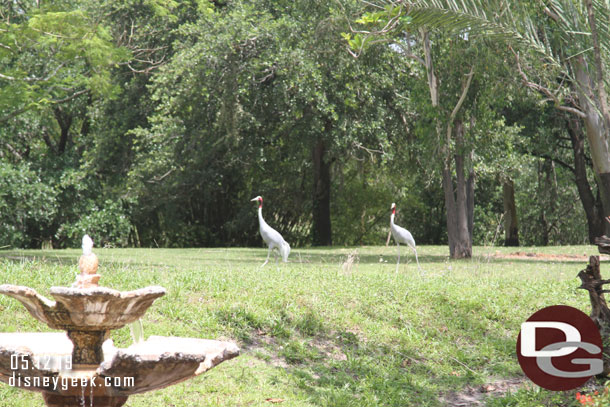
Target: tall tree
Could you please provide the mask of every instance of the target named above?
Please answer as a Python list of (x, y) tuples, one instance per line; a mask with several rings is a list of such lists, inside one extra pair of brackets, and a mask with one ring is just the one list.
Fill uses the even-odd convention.
[[(389, 23), (395, 25), (408, 16), (412, 24), (441, 28), (510, 44), (517, 50), (534, 53), (536, 59), (543, 57), (548, 68), (539, 82), (530, 78), (540, 72), (529, 71), (519, 63), (519, 52), (515, 51), (518, 69), (525, 85), (539, 93), (558, 109), (574, 115), (583, 121), (603, 209), (601, 217), (610, 216), (610, 112), (608, 107), (607, 82), (604, 68), (610, 58), (610, 7), (607, 2), (588, 0), (577, 1), (563, 0), (527, 3), (515, 1), (489, 1), (471, 0), (462, 2), (431, 0), (418, 2), (404, 1), (392, 2), (391, 10), (397, 9)], [(605, 223), (605, 233), (610, 234), (610, 224)]]
[(99, 94), (113, 92), (113, 85), (110, 80), (110, 70), (114, 65), (127, 59), (128, 53), (114, 45), (106, 27), (97, 20), (85, 2), (73, 4), (65, 2), (49, 3), (8, 2), (0, 13), (0, 55), (2, 62), (0, 69), (0, 122), (5, 123), (29, 110), (40, 109), (47, 107), (57, 115), (59, 123), (67, 127), (66, 117), (61, 112), (61, 105), (89, 93)]
[[(345, 53), (339, 33), (346, 29), (332, 11), (333, 2), (291, 2), (287, 9), (283, 3), (255, 2), (234, 2), (201, 18), (196, 24), (185, 24), (180, 29), (180, 46), (173, 60), (159, 70), (154, 79), (154, 97), (158, 103), (157, 112), (148, 119), (151, 124), (136, 131), (136, 163), (131, 173), (132, 187), (140, 197), (142, 228), (154, 231), (154, 224), (172, 233), (170, 240), (188, 239), (196, 244), (256, 243), (255, 217), (249, 216), (248, 195), (261, 195), (267, 200), (266, 218), (293, 244), (293, 238), (320, 245), (332, 244), (332, 200), (334, 165), (352, 150), (363, 144), (377, 148), (378, 141), (384, 137), (387, 122), (397, 121), (386, 113), (390, 106), (396, 105), (389, 68), (365, 69)], [(376, 60), (371, 56), (366, 67), (376, 67)], [(175, 206), (189, 207), (188, 211), (174, 211)]]
[[(5, 2), (0, 11), (0, 130), (0, 165), (27, 173), (32, 182), (22, 185), (23, 190), (33, 193), (37, 184), (45, 184), (46, 199), (40, 201), (48, 215), (42, 218), (34, 216), (38, 211), (30, 209), (33, 219), (23, 219), (25, 235), (18, 245), (40, 247), (41, 241), (60, 243), (65, 237), (66, 228), (88, 216), (94, 205), (87, 189), (97, 183), (93, 180), (81, 181), (75, 171), (86, 143), (90, 128), (88, 109), (95, 99), (115, 96), (119, 88), (111, 80), (112, 68), (129, 59), (130, 52), (114, 43), (106, 25), (99, 18), (95, 2), (77, 1), (73, 2)], [(20, 217), (16, 206), (15, 219)]]
[(409, 15), (404, 15), (401, 7), (390, 4), (364, 13), (356, 22), (363, 28), (353, 28), (352, 33), (344, 35), (355, 55), (359, 55), (364, 49), (377, 42), (390, 43), (392, 48), (399, 50), (405, 61), (417, 61), (424, 67), (429, 96), (429, 107), (424, 111), (430, 111), (433, 123), (430, 130), (435, 133), (436, 146), (431, 146), (433, 152), (437, 153), (435, 160), (440, 163), (440, 171), (445, 201), (448, 243), (451, 257), (456, 258), (470, 257), (472, 253), (472, 244), (474, 213), (474, 193), (475, 175), (473, 157), (475, 138), (479, 127), (493, 128), (495, 124), (476, 115), (481, 112), (480, 106), (488, 103), (491, 93), (485, 95), (480, 89), (495, 89), (499, 80), (486, 75), (485, 70), (477, 67), (496, 64), (503, 59), (504, 55), (486, 52), (482, 44), (462, 33), (448, 36), (438, 31), (430, 31), (424, 24), (414, 25)]

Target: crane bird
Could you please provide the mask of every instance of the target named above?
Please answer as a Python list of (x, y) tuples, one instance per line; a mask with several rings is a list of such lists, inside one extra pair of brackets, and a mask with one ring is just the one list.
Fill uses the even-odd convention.
[(396, 271), (397, 273), (399, 268), (400, 254), (400, 243), (406, 244), (412, 248), (415, 254), (416, 259), (418, 267), (421, 273), (421, 269), (419, 265), (417, 253), (416, 246), (414, 239), (411, 233), (407, 230), (395, 224), (394, 221), (396, 209), (396, 204), (393, 202), (391, 206), (392, 212), (390, 220), (391, 233), (397, 245), (397, 253), (398, 251), (397, 260)]
[(250, 200), (259, 202), (258, 210), (259, 228), (261, 236), (269, 248), (267, 258), (261, 267), (265, 266), (268, 263), (270, 254), (273, 249), (277, 249), (281, 255), (284, 262), (287, 262), (290, 251), (290, 246), (284, 239), (281, 234), (269, 226), (265, 221), (262, 215), (263, 198), (260, 195)]

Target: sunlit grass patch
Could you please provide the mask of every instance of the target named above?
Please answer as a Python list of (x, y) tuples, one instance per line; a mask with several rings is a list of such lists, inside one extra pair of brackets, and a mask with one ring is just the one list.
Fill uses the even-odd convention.
[[(131, 397), (126, 406), (269, 405), (268, 398), (283, 399), (282, 406), (365, 406), (444, 405), (449, 396), (490, 383), (524, 377), (516, 360), (515, 345), (519, 327), (533, 312), (548, 305), (567, 304), (589, 313), (588, 294), (578, 288), (577, 272), (586, 266), (584, 261), (504, 258), (495, 255), (517, 251), (512, 248), (475, 248), (473, 259), (454, 261), (448, 259), (446, 246), (419, 247), (420, 262), (425, 274), (419, 276), (413, 255), (403, 247), (399, 272), (395, 273), (396, 247), (381, 247), (293, 249), (289, 263), (271, 263), (260, 269), (266, 255), (266, 249), (98, 249), (102, 285), (125, 291), (150, 285), (164, 285), (168, 294), (156, 301), (143, 318), (145, 335), (168, 335), (235, 340), (242, 349), (242, 355), (193, 380), (152, 393)], [(72, 284), (80, 250), (0, 252), (1, 282), (30, 286), (46, 297), (50, 286)], [(49, 329), (34, 320), (18, 302), (4, 296), (0, 297), (0, 331), (43, 331)], [(506, 396), (492, 392), (483, 396), (497, 405), (525, 405), (526, 400), (565, 400), (574, 398), (525, 388)], [(23, 406), (43, 405), (39, 396), (0, 385), (0, 405)], [(596, 254), (593, 247), (520, 248), (518, 250), (554, 254)], [(131, 341), (127, 327), (111, 333), (118, 346), (127, 346)], [(348, 256), (356, 251), (350, 270), (342, 267)], [(15, 402), (1, 404), (10, 397)]]

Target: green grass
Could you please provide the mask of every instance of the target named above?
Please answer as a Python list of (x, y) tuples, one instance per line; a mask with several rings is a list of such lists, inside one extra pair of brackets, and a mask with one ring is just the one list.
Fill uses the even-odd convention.
[[(396, 248), (388, 247), (293, 249), (289, 264), (269, 263), (263, 270), (259, 267), (266, 255), (266, 249), (97, 249), (103, 285), (124, 291), (150, 285), (164, 285), (168, 294), (156, 301), (143, 318), (145, 334), (236, 340), (243, 354), (201, 376), (166, 389), (131, 397), (125, 406), (133, 407), (166, 406), (272, 406), (267, 398), (283, 398), (282, 406), (439, 406), (466, 389), (523, 376), (514, 353), (520, 324), (537, 310), (548, 305), (567, 304), (589, 313), (588, 293), (575, 288), (580, 284), (576, 276), (587, 261), (565, 261), (501, 259), (490, 255), (515, 251), (573, 255), (596, 254), (597, 249), (589, 246), (530, 248), (475, 248), (472, 260), (449, 261), (447, 247), (425, 246), (419, 248), (420, 261), (426, 275), (419, 277), (413, 256), (403, 246), (400, 272), (395, 274)], [(74, 281), (79, 250), (48, 251), (0, 251), (1, 282), (30, 286), (46, 297), (50, 286), (69, 285)], [(576, 392), (556, 393), (542, 391), (525, 381), (522, 389), (502, 397), (491, 395), (488, 403), (493, 406), (570, 405)], [(33, 319), (19, 302), (0, 295), (0, 331), (48, 331), (47, 327)], [(0, 385), (0, 406), (43, 406), (40, 395)], [(131, 344), (128, 327), (111, 332), (116, 345), (125, 346)], [(340, 267), (354, 249), (358, 255), (350, 271)]]

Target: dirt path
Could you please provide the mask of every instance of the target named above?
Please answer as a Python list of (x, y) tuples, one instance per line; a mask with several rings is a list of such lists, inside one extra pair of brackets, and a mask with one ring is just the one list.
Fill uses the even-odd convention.
[(443, 405), (452, 407), (481, 406), (485, 405), (485, 399), (489, 397), (494, 398), (502, 397), (508, 392), (516, 392), (527, 380), (524, 378), (512, 378), (510, 379), (500, 380), (487, 384), (479, 386), (467, 386), (460, 392), (452, 392), (442, 396), (440, 400)]
[[(590, 254), (574, 255), (564, 255), (541, 253), (535, 253), (523, 252), (519, 251), (511, 253), (501, 253), (496, 251), (491, 257), (502, 259), (535, 260), (546, 261), (552, 260), (559, 261), (571, 261), (578, 262), (576, 261), (588, 262)], [(610, 257), (606, 255), (600, 255), (600, 260), (610, 260)]]

